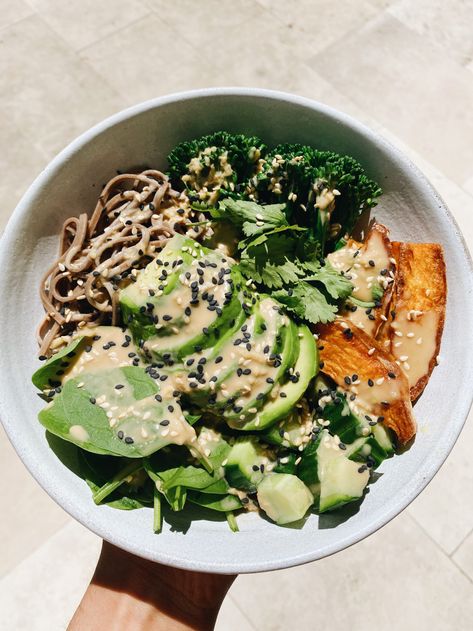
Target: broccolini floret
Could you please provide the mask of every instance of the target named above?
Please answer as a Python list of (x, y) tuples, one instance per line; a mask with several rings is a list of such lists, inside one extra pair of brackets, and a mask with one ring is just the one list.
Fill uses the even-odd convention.
[(260, 167), (260, 158), (266, 148), (260, 139), (256, 137), (219, 131), (194, 140), (183, 142), (176, 146), (168, 157), (169, 174), (175, 186), (184, 184), (191, 200), (207, 203), (211, 205), (223, 197), (241, 197), (245, 192), (245, 183), (257, 173)]
[(254, 194), (260, 202), (267, 203), (287, 201), (290, 221), (310, 227), (314, 240), (322, 243), (322, 250), (331, 249), (346, 234), (350, 234), (360, 214), (364, 211), (376, 205), (376, 199), (381, 193), (379, 186), (366, 175), (362, 167), (355, 159), (328, 151), (320, 151), (309, 146), (293, 144), (281, 144), (266, 155), (262, 171), (253, 181), (256, 190)]

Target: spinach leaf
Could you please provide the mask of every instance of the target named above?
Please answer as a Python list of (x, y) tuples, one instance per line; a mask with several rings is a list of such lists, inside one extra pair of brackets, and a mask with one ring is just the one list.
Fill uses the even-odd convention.
[(42, 390), (59, 385), (62, 375), (61, 373), (67, 369), (70, 363), (74, 361), (75, 356), (81, 352), (86, 339), (85, 335), (77, 338), (67, 346), (51, 357), (33, 374), (32, 379), (33, 384), (39, 389)]
[(212, 486), (212, 492), (216, 494), (221, 493), (225, 494), (228, 490), (228, 485), (224, 479), (211, 475), (203, 469), (192, 466), (175, 468), (174, 473), (163, 483), (162, 489), (165, 491), (177, 486), (181, 486), (189, 489), (202, 490)]
[[(50, 432), (93, 453), (139, 458), (146, 456), (177, 440), (190, 444), (195, 433), (191, 426), (186, 422), (177, 403), (173, 401), (175, 410), (170, 413), (165, 400), (157, 401), (152, 394), (158, 392), (158, 385), (139, 367), (116, 368), (98, 373), (82, 373), (79, 377), (66, 382), (61, 392), (55, 396), (54, 401), (39, 413), (39, 420)], [(100, 396), (105, 396), (108, 407), (103, 407), (99, 404)], [(169, 421), (164, 425), (159, 424), (163, 420)], [(114, 413), (109, 413), (110, 409), (115, 409)]]
[(224, 496), (208, 494), (194, 491), (195, 492), (189, 492), (187, 498), (190, 502), (209, 509), (217, 511), (226, 512), (236, 510), (242, 507), (242, 504), (240, 500), (237, 496), (228, 494)]

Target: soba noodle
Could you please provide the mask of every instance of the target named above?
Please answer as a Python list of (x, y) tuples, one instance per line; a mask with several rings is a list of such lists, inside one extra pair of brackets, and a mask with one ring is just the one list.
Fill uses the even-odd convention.
[(204, 216), (191, 208), (186, 195), (172, 189), (166, 175), (156, 170), (146, 170), (137, 174), (119, 174), (108, 182), (103, 189), (90, 219), (86, 213), (65, 220), (60, 237), (59, 257), (42, 278), (40, 290), (41, 298), (46, 314), (38, 330), (39, 356), (47, 356), (68, 342), (74, 332), (84, 326), (119, 323), (118, 300), (118, 290), (136, 270), (144, 267), (165, 244), (168, 239), (178, 232), (198, 239), (209, 233)]

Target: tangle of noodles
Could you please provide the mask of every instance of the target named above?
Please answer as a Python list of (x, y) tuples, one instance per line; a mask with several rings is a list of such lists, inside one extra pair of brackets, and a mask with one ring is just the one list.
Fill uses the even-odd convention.
[(38, 329), (39, 352), (41, 356), (47, 356), (68, 342), (75, 331), (86, 325), (117, 324), (119, 320), (118, 305), (118, 289), (130, 274), (146, 265), (174, 234), (179, 233), (198, 239), (211, 232), (204, 222), (205, 217), (191, 208), (186, 195), (172, 189), (166, 175), (156, 170), (146, 170), (137, 174), (120, 174), (110, 180), (104, 187), (91, 217), (84, 213), (77, 217), (70, 217), (64, 222), (60, 238), (59, 257), (41, 279), (40, 295), (46, 314)]

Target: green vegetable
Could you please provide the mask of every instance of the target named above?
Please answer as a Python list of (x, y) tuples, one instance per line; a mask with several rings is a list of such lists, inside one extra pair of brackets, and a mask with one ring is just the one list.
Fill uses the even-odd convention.
[(191, 199), (213, 203), (219, 197), (229, 196), (244, 193), (246, 188), (245, 183), (256, 174), (259, 159), (265, 147), (259, 138), (219, 131), (203, 137), (181, 143), (174, 148), (168, 156), (169, 174), (175, 184), (183, 182)]
[[(60, 394), (56, 394), (53, 402), (39, 413), (39, 420), (50, 432), (87, 450), (95, 453), (140, 458), (154, 452), (173, 441), (159, 421), (166, 418), (190, 440), (196, 434), (182, 417), (178, 403), (174, 404), (174, 413), (169, 413), (164, 400), (157, 401), (154, 395), (160, 391), (157, 383), (140, 367), (129, 366), (107, 370), (101, 373), (82, 373), (79, 377), (66, 381)], [(106, 410), (97, 403), (98, 394), (107, 395), (108, 404), (118, 408), (116, 422), (112, 428)], [(124, 386), (119, 390), (115, 390), (116, 383)], [(140, 412), (136, 417), (130, 407)], [(122, 409), (124, 414), (118, 414)]]
[(62, 375), (76, 357), (82, 350), (86, 337), (80, 336), (73, 341), (67, 346), (48, 359), (32, 376), (32, 382), (38, 389), (43, 390), (48, 388), (50, 389), (60, 385)]
[(290, 208), (289, 221), (309, 227), (314, 240), (322, 244), (322, 251), (333, 249), (341, 237), (351, 232), (360, 214), (376, 204), (376, 199), (381, 193), (380, 187), (366, 175), (363, 168), (355, 159), (328, 151), (320, 151), (307, 145), (283, 144), (276, 147), (266, 155), (263, 171), (254, 182), (258, 199), (267, 203), (287, 201)]
[(240, 256), (239, 270), (244, 277), (253, 281), (264, 291), (278, 289), (282, 290), (271, 295), (300, 318), (312, 323), (333, 321), (339, 305), (334, 302), (345, 298), (350, 295), (354, 286), (328, 263), (323, 264), (317, 257), (317, 249), (313, 249), (311, 243), (304, 243), (305, 235), (301, 237), (301, 232), (306, 229), (287, 223), (284, 204), (262, 205), (247, 201), (227, 199), (210, 212), (215, 219), (229, 221), (241, 230), (243, 239), (239, 242)]

